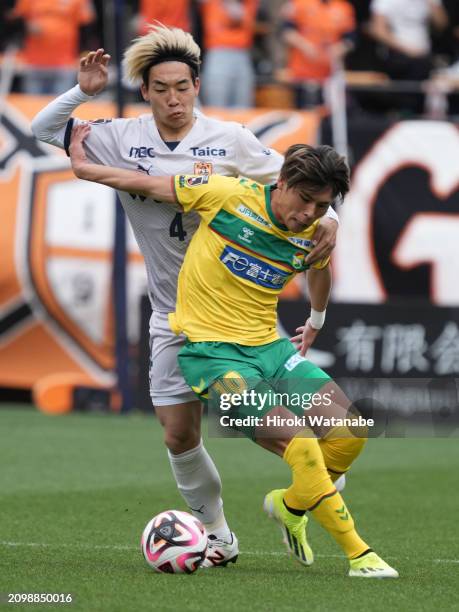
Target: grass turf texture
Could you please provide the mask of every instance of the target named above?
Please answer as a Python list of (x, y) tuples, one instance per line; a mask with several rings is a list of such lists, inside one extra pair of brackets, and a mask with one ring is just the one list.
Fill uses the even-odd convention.
[[(119, 417), (75, 414), (64, 417), (45, 417), (32, 409), (0, 408), (1, 447), (0, 500), (0, 593), (72, 593), (75, 601), (67, 606), (71, 610), (143, 611), (252, 610), (280, 612), (286, 610), (456, 610), (459, 566), (457, 510), (458, 506), (457, 467), (459, 455), (457, 439), (372, 439), (349, 475), (345, 496), (364, 538), (401, 573), (398, 582), (347, 578), (348, 564), (328, 535), (311, 520), (310, 538), (317, 558), (312, 568), (304, 568), (285, 554), (278, 525), (264, 517), (261, 506), (265, 492), (288, 483), (288, 470), (281, 460), (243, 439), (209, 439), (206, 443), (222, 474), (226, 514), (239, 538), (241, 554), (237, 563), (225, 569), (199, 571), (191, 576), (157, 575), (148, 568), (137, 546), (144, 526), (154, 514), (169, 508), (186, 509), (175, 488), (163, 446), (160, 427), (154, 418), (142, 416)], [(9, 605), (5, 609), (49, 608), (49, 605)]]

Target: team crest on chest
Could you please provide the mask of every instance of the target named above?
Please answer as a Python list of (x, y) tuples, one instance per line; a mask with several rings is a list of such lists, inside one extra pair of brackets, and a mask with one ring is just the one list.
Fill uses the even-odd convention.
[(212, 174), (213, 170), (213, 166), (212, 162), (196, 162), (194, 165), (194, 170), (193, 174), (198, 175), (208, 175)]
[(292, 260), (292, 266), (296, 269), (298, 270), (303, 268), (305, 264), (304, 263), (306, 253), (302, 252), (298, 252), (293, 255)]

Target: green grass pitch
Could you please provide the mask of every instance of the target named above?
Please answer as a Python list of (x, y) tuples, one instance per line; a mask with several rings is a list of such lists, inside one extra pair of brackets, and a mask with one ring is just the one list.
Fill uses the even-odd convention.
[[(156, 513), (169, 508), (186, 509), (175, 488), (163, 446), (160, 427), (154, 418), (138, 415), (123, 417), (73, 414), (65, 417), (46, 417), (30, 408), (0, 408), (0, 593), (72, 593), (75, 602), (58, 607), (86, 611), (144, 611), (253, 610), (260, 611), (459, 610), (457, 588), (459, 582), (458, 465), (459, 456), (458, 439), (381, 439), (370, 441), (349, 475), (345, 496), (363, 537), (401, 573), (399, 581), (378, 581), (347, 578), (347, 562), (329, 536), (316, 523), (311, 525), (310, 538), (317, 559), (311, 568), (302, 567), (285, 554), (278, 527), (264, 516), (260, 506), (267, 490), (288, 484), (289, 471), (281, 460), (243, 439), (208, 439), (206, 443), (222, 474), (226, 515), (239, 537), (241, 552), (238, 562), (229, 568), (198, 572), (191, 576), (155, 575), (147, 566), (138, 548), (143, 525)], [(3, 604), (0, 608), (29, 610), (40, 606)]]

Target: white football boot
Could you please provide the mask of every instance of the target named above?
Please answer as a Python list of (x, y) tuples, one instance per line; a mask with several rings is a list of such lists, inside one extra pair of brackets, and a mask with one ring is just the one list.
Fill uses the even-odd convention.
[(239, 551), (237, 538), (233, 532), (231, 532), (231, 542), (224, 541), (211, 534), (208, 537), (208, 545), (206, 557), (200, 567), (202, 568), (225, 567), (229, 563), (235, 563), (238, 557)]

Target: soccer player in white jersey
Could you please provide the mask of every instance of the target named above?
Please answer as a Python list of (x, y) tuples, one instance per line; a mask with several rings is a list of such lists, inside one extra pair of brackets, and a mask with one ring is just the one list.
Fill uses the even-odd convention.
[[(236, 123), (211, 119), (196, 111), (194, 106), (199, 90), (200, 49), (191, 36), (181, 30), (154, 26), (147, 35), (135, 40), (126, 51), (125, 62), (128, 78), (142, 81), (141, 91), (153, 114), (133, 119), (116, 119), (95, 123), (85, 143), (88, 158), (96, 163), (143, 171), (151, 175), (198, 174), (217, 173), (228, 176), (246, 176), (263, 183), (274, 183), (282, 164), (282, 156), (261, 144), (249, 130)], [(182, 214), (181, 209), (150, 199), (142, 201), (136, 196), (120, 191), (118, 195), (130, 222), (146, 264), (149, 292), (153, 311), (150, 323), (151, 365), (150, 374), (150, 392), (156, 413), (164, 429), (164, 437), (171, 466), (178, 488), (190, 509), (205, 525), (209, 536), (209, 554), (203, 566), (211, 567), (235, 561), (238, 553), (238, 544), (225, 519), (221, 494), (221, 481), (216, 467), (201, 441), (201, 406), (184, 380), (177, 363), (177, 355), (184, 342), (184, 336), (174, 336), (167, 323), (167, 314), (175, 310), (177, 278), (187, 247), (200, 221), (197, 213)], [(68, 150), (72, 127), (78, 120), (71, 118), (73, 110), (106, 88), (109, 57), (101, 48), (81, 59), (77, 86), (60, 96), (41, 111), (32, 122), (32, 131), (38, 139)], [(310, 263), (328, 255), (334, 246), (337, 224), (336, 214), (331, 210), (314, 236), (318, 243), (309, 258)]]

